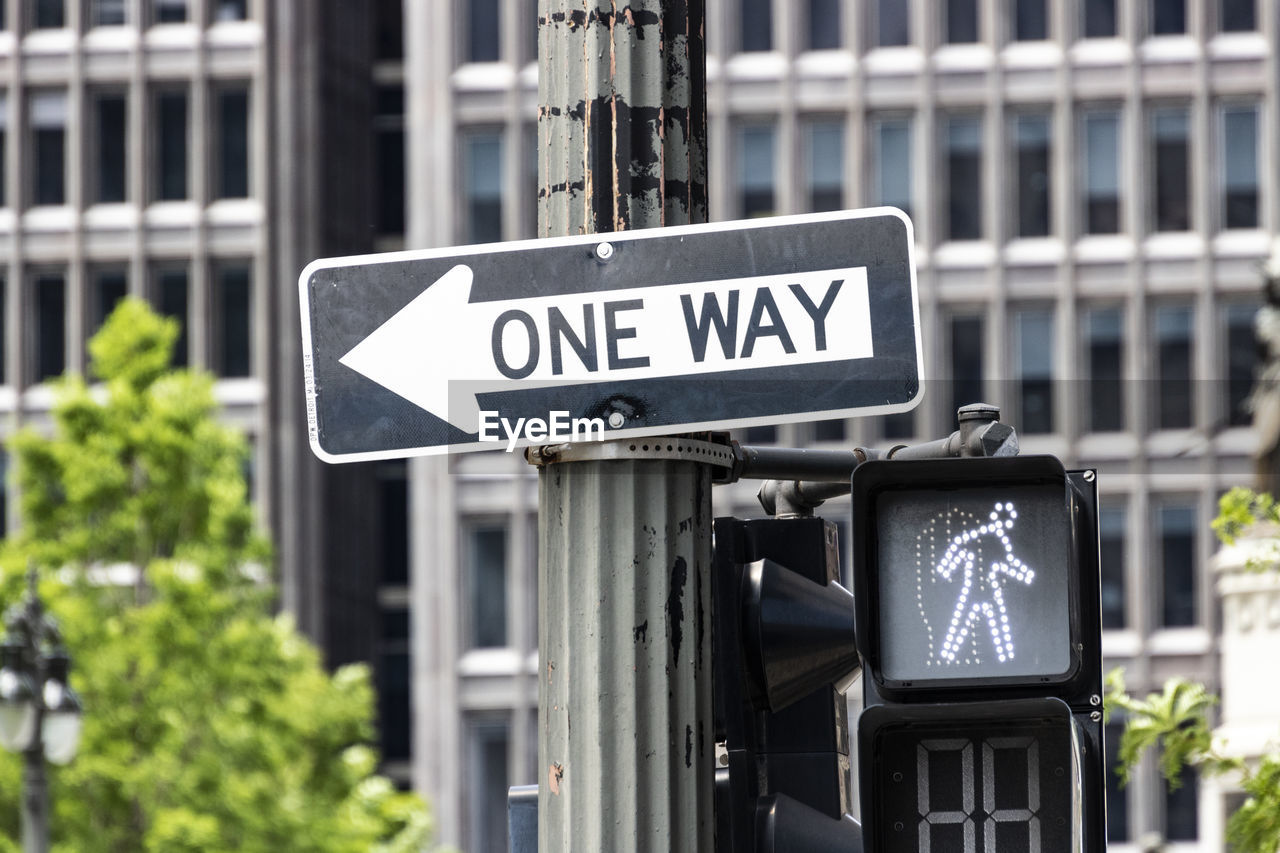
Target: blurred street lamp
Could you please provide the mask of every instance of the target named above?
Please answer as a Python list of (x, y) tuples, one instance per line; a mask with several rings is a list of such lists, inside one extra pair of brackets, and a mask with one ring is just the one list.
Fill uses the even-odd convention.
[(47, 853), (49, 845), (48, 797), (45, 760), (62, 766), (74, 757), (79, 743), (81, 724), (81, 703), (67, 682), (70, 662), (55, 622), (45, 614), (37, 593), (37, 573), (33, 563), (28, 569), (26, 597), (5, 616), (4, 639), (0, 646), (0, 747), (23, 754), (22, 853)]

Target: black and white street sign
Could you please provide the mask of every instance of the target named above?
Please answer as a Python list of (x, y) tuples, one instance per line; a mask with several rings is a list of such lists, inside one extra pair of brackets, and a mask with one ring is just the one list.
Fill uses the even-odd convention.
[(916, 405), (922, 386), (920, 333), (911, 223), (900, 211), (876, 209), (322, 260), (309, 264), (299, 281), (310, 442), (318, 456), (333, 463), (597, 438), (623, 438), (904, 411)]

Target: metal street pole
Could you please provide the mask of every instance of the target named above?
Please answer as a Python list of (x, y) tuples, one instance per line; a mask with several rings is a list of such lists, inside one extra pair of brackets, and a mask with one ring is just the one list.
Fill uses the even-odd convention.
[[(651, 439), (638, 442), (577, 445), (529, 454), (539, 469), (539, 847), (547, 851), (693, 851), (713, 848), (714, 749), (711, 714), (710, 607), (710, 467), (699, 459), (690, 438)], [(539, 0), (539, 229), (543, 237), (706, 222), (705, 16), (703, 0), (635, 0), (625, 6), (598, 0)], [(634, 401), (621, 401), (607, 414), (615, 428), (634, 415)], [(611, 249), (604, 239), (595, 254), (602, 264), (611, 262)]]
[(22, 853), (49, 853), (49, 836), (48, 793), (45, 760), (43, 744), (39, 736), (43, 722), (41, 708), (37, 704), (37, 737), (34, 743), (23, 752), (23, 784), (21, 822)]

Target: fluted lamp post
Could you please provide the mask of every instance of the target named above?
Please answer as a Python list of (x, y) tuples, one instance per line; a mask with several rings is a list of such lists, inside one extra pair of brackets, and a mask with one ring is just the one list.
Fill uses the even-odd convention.
[(74, 757), (79, 743), (81, 724), (81, 703), (67, 682), (70, 662), (55, 622), (45, 614), (37, 593), (37, 574), (33, 564), (28, 569), (26, 598), (6, 615), (4, 640), (0, 645), (0, 746), (23, 755), (22, 830), (22, 853), (47, 853), (49, 846), (48, 797), (45, 762), (64, 765)]

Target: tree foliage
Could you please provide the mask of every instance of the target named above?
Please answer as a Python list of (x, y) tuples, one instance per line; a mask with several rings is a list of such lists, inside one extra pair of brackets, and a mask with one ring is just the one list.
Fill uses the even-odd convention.
[[(352, 666), (327, 675), (316, 650), (298, 633), (288, 615), (271, 615), (272, 590), (264, 581), (271, 548), (256, 531), (243, 474), (247, 448), (241, 435), (218, 422), (210, 377), (168, 368), (178, 327), (137, 301), (125, 300), (89, 345), (98, 387), (72, 375), (58, 382), (51, 435), (29, 428), (11, 440), (23, 523), (0, 552), (0, 605), (12, 604), (21, 594), (21, 576), (30, 559), (42, 568), (41, 596), (60, 622), (73, 662), (72, 681), (85, 705), (82, 747), (72, 764), (51, 770), (53, 848), (68, 853), (288, 851), (401, 853), (421, 849), (430, 828), (425, 805), (374, 774), (372, 692), (366, 667)], [(17, 757), (0, 755), (0, 851), (16, 851), (19, 778)]]
[[(1108, 673), (1105, 710), (1108, 715), (1120, 709), (1127, 716), (1119, 750), (1121, 780), (1126, 783), (1143, 754), (1154, 747), (1159, 753), (1160, 770), (1172, 789), (1179, 786), (1183, 769), (1191, 766), (1208, 775), (1232, 775), (1246, 795), (1245, 803), (1227, 822), (1227, 840), (1238, 853), (1277, 853), (1280, 849), (1280, 752), (1273, 752), (1252, 763), (1227, 754), (1213, 734), (1210, 716), (1218, 700), (1202, 685), (1179, 677), (1167, 681), (1162, 691), (1138, 700), (1127, 693), (1120, 669)], [(1257, 523), (1280, 523), (1280, 510), (1272, 496), (1240, 488), (1229, 491), (1220, 501), (1220, 511), (1212, 526), (1220, 539), (1230, 546), (1245, 529)], [(1251, 561), (1248, 568), (1258, 571), (1276, 567), (1275, 560)]]

